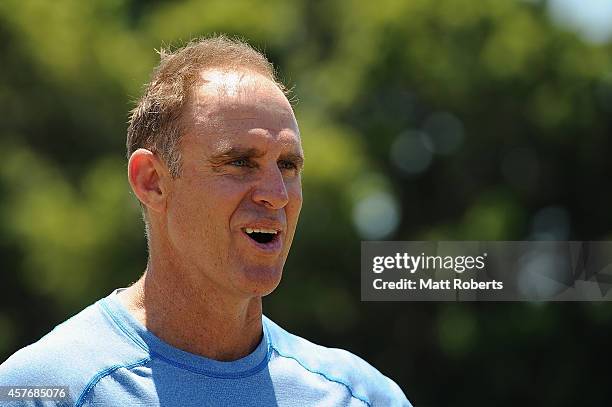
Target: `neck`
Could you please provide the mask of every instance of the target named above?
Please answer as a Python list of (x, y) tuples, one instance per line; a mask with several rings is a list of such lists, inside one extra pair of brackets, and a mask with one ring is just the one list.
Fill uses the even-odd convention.
[(174, 264), (165, 264), (152, 257), (142, 277), (134, 284), (119, 294), (119, 300), (137, 320), (158, 337), (172, 346), (188, 352), (216, 360), (225, 361), (237, 360), (251, 353), (259, 344), (262, 334), (262, 306), (261, 297), (243, 298), (233, 298), (218, 291), (215, 287), (197, 279), (191, 278), (187, 270)]

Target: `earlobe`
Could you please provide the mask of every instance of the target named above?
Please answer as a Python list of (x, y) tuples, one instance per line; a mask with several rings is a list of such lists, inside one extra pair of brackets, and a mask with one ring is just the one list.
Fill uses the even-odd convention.
[(165, 203), (166, 195), (163, 183), (163, 168), (157, 156), (149, 150), (141, 148), (133, 152), (128, 163), (128, 178), (133, 191), (137, 198), (147, 207), (151, 210), (157, 212), (162, 212), (165, 208)]

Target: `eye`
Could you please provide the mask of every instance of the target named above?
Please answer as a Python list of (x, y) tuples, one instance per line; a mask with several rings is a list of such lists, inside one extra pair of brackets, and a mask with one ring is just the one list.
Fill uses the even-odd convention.
[(290, 161), (284, 160), (278, 162), (278, 166), (280, 169), (289, 170), (295, 170), (297, 169), (297, 165), (294, 162)]
[(233, 166), (240, 167), (250, 167), (253, 165), (252, 164), (248, 159), (244, 158), (241, 158), (231, 161), (229, 164)]

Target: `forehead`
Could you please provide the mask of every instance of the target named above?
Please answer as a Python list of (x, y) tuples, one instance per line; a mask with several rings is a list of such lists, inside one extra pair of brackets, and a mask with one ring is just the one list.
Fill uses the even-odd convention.
[(206, 144), (229, 144), (240, 141), (246, 142), (245, 137), (249, 139), (264, 138), (284, 144), (300, 144), (299, 131), (292, 108), (284, 94), (272, 80), (260, 74), (246, 71), (224, 70), (208, 70), (202, 72), (200, 78), (201, 82), (195, 87), (190, 106), (190, 132)]

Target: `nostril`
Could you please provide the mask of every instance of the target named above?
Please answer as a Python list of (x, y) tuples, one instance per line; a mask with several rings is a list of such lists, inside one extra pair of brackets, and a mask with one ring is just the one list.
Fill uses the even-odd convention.
[(289, 201), (289, 197), (285, 181), (281, 175), (276, 179), (267, 178), (257, 185), (253, 191), (252, 198), (254, 202), (275, 209), (279, 209), (284, 207)]

